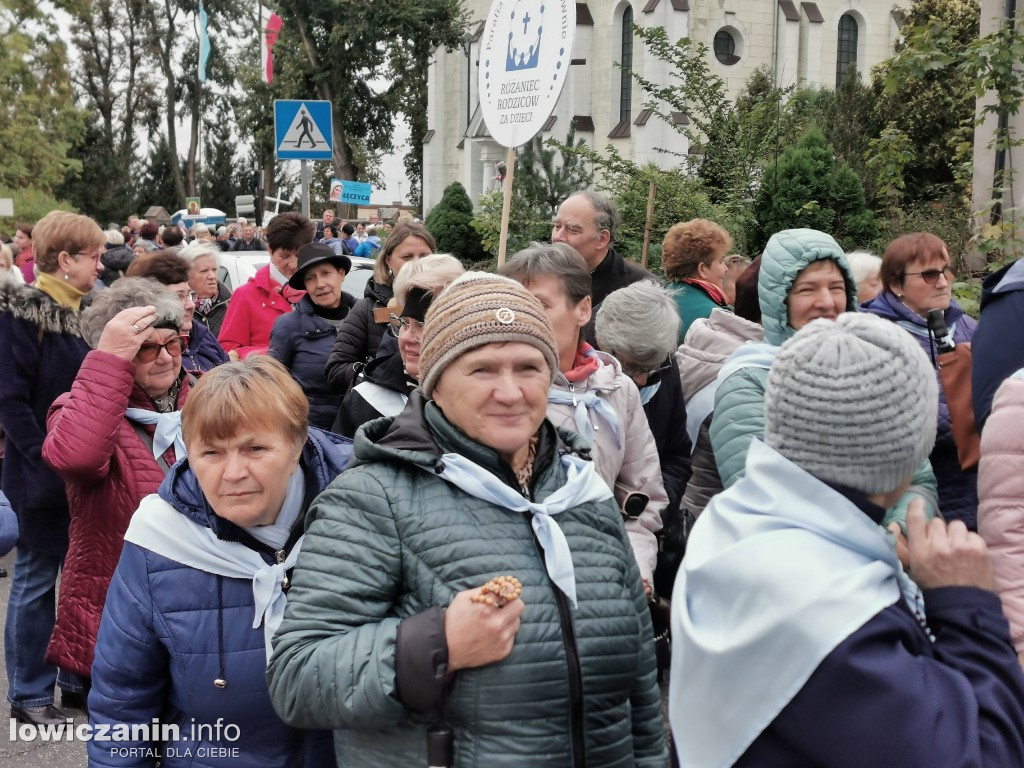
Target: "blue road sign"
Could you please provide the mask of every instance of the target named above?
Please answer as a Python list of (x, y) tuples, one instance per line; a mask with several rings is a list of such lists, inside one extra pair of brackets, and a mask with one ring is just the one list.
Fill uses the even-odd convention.
[(311, 100), (274, 100), (274, 120), (276, 155), (278, 159), (309, 160), (331, 160), (333, 155), (333, 138), (331, 112), (331, 102)]
[(342, 180), (342, 193), (340, 197), (340, 202), (355, 204), (369, 204), (372, 190), (370, 183)]

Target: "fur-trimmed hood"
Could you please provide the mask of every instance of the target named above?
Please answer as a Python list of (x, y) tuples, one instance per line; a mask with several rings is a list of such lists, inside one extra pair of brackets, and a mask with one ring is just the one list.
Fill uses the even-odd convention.
[[(0, 280), (0, 312), (10, 312), (17, 318), (36, 325), (44, 332), (69, 334), (81, 338), (79, 313), (59, 304), (44, 292), (34, 287), (17, 284), (9, 280)], [(83, 309), (91, 297), (83, 298)]]

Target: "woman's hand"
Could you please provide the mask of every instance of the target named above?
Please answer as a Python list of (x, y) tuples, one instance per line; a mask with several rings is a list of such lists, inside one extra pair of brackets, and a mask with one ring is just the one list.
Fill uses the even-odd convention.
[(96, 349), (112, 354), (129, 361), (134, 360), (141, 346), (150, 336), (150, 330), (157, 317), (155, 307), (151, 306), (125, 308), (105, 325)]
[(478, 667), (502, 660), (511, 652), (525, 606), (520, 598), (500, 608), (472, 602), (471, 598), (481, 593), (480, 587), (458, 593), (445, 613), (445, 631), (448, 648), (448, 667), (450, 671)]

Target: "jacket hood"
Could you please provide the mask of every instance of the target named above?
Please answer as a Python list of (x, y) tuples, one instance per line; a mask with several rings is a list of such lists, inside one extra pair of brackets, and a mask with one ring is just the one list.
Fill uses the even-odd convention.
[(680, 345), (676, 354), (685, 402), (714, 380), (725, 361), (735, 349), (749, 341), (758, 342), (763, 340), (764, 331), (761, 326), (721, 308), (715, 308), (709, 317), (696, 320), (687, 332), (684, 344)]
[[(219, 538), (227, 540), (249, 540), (249, 534), (233, 523), (217, 516), (209, 505), (199, 485), (186, 457), (174, 465), (165, 478), (158, 491), (159, 496), (178, 511), (197, 524), (210, 528)], [(344, 470), (352, 454), (351, 440), (310, 426), (308, 437), (300, 458), (300, 465), (304, 470), (306, 485), (305, 507)]]
[(1024, 289), (1024, 259), (1020, 259), (1006, 266), (985, 278), (982, 283), (982, 292), (980, 302), (980, 309), (984, 310), (985, 306), (1000, 295)]
[(789, 324), (786, 300), (798, 275), (813, 262), (828, 259), (835, 261), (843, 274), (847, 296), (846, 311), (857, 311), (857, 286), (842, 249), (831, 236), (813, 229), (792, 229), (779, 232), (772, 236), (764, 250), (758, 277), (758, 297), (761, 310), (765, 341), (777, 346), (782, 344), (796, 332)]
[[(575, 388), (582, 390), (592, 389), (609, 392), (618, 389), (622, 383), (620, 379), (623, 375), (620, 362), (613, 356), (605, 352), (593, 349), (590, 354), (598, 359), (600, 364), (597, 370), (584, 381), (575, 383)], [(553, 385), (561, 389), (568, 389), (570, 381), (560, 372), (554, 376)]]
[[(79, 313), (61, 305), (44, 292), (36, 288), (16, 283), (12, 280), (0, 282), (0, 312), (10, 312), (14, 317), (38, 326), (45, 332), (68, 334), (77, 337), (81, 337)], [(83, 300), (83, 308), (87, 302)]]
[(372, 279), (367, 281), (364, 291), (364, 297), (369, 299), (382, 306), (387, 304), (393, 296), (393, 288), (389, 285), (378, 284)]
[[(927, 328), (927, 320), (901, 302), (889, 291), (883, 291), (875, 299), (864, 306), (862, 310), (895, 322), (904, 322), (911, 323), (922, 328)], [(957, 322), (964, 314), (962, 308), (953, 300), (945, 311), (944, 315), (947, 325)]]
[(403, 360), (398, 352), (386, 357), (376, 358), (367, 365), (363, 372), (364, 379), (392, 391), (398, 392), (408, 396), (417, 385), (416, 381), (405, 373)]

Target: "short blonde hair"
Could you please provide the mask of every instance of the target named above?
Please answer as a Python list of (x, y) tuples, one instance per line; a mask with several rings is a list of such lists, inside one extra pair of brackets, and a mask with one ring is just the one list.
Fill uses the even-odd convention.
[(32, 233), (35, 265), (41, 273), (53, 273), (59, 269), (58, 255), (63, 251), (72, 254), (98, 250), (105, 245), (105, 235), (95, 221), (87, 216), (56, 210), (43, 217), (35, 226)]
[(265, 355), (253, 355), (243, 360), (224, 363), (205, 373), (190, 393), (181, 417), (183, 438), (189, 451), (197, 439), (224, 440), (233, 437), (243, 430), (252, 428), (281, 431), (300, 446), (308, 438), (309, 404), (302, 390), (285, 367), (275, 359)]
[(394, 294), (398, 305), (404, 305), (409, 291), (415, 287), (435, 296), (466, 271), (460, 261), (450, 254), (432, 254), (406, 264), (395, 279), (393, 284)]
[(866, 251), (854, 251), (846, 254), (846, 258), (849, 265), (855, 281), (858, 285), (865, 280), (873, 276), (880, 274), (883, 262), (881, 258)]

